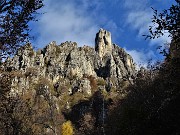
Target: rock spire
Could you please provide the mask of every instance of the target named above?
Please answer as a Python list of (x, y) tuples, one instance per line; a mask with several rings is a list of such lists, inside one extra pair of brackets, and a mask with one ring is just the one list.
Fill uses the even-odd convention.
[(110, 32), (105, 30), (101, 28), (97, 34), (96, 33), (95, 44), (95, 49), (97, 53), (98, 51), (98, 53), (101, 58), (107, 53), (111, 53), (112, 51), (112, 47), (111, 34)]
[[(105, 82), (103, 85), (110, 84), (111, 88), (120, 89), (122, 82), (130, 80), (134, 76), (136, 72), (134, 63), (132, 57), (126, 53), (124, 49), (112, 43), (111, 38), (111, 33), (105, 30), (101, 29), (96, 35), (95, 42), (95, 49), (88, 46), (78, 47), (76, 42), (67, 42), (57, 45), (56, 42), (52, 42), (45, 47), (41, 50), (35, 51), (30, 44), (28, 44), (20, 48), (14, 56), (14, 57), (8, 59), (3, 63), (2, 68), (6, 71), (12, 71), (19, 75), (12, 79), (12, 93), (19, 93), (32, 87), (31, 85), (37, 83), (39, 79), (45, 78), (51, 82), (54, 86), (58, 81), (61, 88), (66, 88), (66, 92), (74, 93), (74, 91), (78, 91), (84, 93), (91, 94), (91, 90), (94, 89), (92, 82)], [(107, 87), (103, 86), (103, 90)], [(16, 86), (22, 86), (20, 88)], [(100, 88), (96, 88), (97, 91)]]

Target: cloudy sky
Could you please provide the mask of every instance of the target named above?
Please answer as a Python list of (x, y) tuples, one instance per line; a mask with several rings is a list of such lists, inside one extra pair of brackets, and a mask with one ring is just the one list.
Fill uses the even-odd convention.
[(171, 40), (165, 37), (155, 40), (147, 40), (141, 35), (147, 34), (148, 30), (148, 26), (151, 25), (151, 20), (153, 12), (151, 8), (152, 7), (160, 11), (167, 8), (171, 5), (174, 0), (45, 0), (45, 7), (39, 11), (45, 13), (39, 17), (39, 21), (31, 24), (32, 32), (35, 38), (32, 42), (34, 46), (38, 48), (42, 48), (52, 41), (55, 41), (59, 44), (66, 41), (73, 41), (77, 42), (79, 46), (87, 45), (94, 46), (95, 35), (101, 27), (111, 32), (112, 36), (112, 42), (117, 44), (121, 47), (125, 49), (128, 53), (132, 55), (135, 61), (138, 65), (147, 63), (148, 60), (153, 59), (163, 59), (157, 52), (156, 47)]

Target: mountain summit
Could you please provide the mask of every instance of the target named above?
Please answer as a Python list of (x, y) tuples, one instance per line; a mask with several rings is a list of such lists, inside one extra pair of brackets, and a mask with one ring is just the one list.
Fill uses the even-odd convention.
[[(4, 88), (7, 87), (9, 97), (14, 98), (20, 109), (16, 109), (24, 114), (22, 116), (22, 121), (25, 121), (25, 127), (31, 122), (40, 123), (39, 130), (43, 129), (43, 132), (49, 133), (56, 132), (60, 134), (59, 124), (61, 125), (65, 120), (69, 120), (79, 129), (89, 121), (92, 127), (99, 127), (101, 131), (108, 115), (109, 106), (110, 108), (118, 98), (122, 99), (126, 97), (127, 93), (126, 89), (129, 84), (133, 82), (133, 78), (136, 74), (135, 65), (131, 56), (125, 52), (122, 48), (117, 45), (112, 43), (111, 37), (111, 33), (105, 30), (100, 29), (95, 38), (95, 48), (87, 46), (79, 47), (76, 42), (67, 42), (57, 45), (54, 41), (50, 43), (42, 49), (35, 51), (30, 43), (29, 43), (18, 49), (17, 53), (12, 58), (8, 58), (0, 67), (1, 72), (0, 75), (4, 80), (8, 79), (8, 87), (6, 83), (0, 86)], [(28, 123), (24, 117), (26, 108), (27, 113)], [(43, 127), (46, 123), (50, 126)], [(14, 102), (10, 102), (14, 107)], [(23, 110), (21, 107), (24, 105)]]
[(110, 53), (111, 55), (112, 51), (112, 44), (111, 37), (111, 33), (105, 30), (103, 30), (102, 27), (96, 35), (95, 42), (95, 49), (97, 53), (98, 51), (99, 56), (102, 57), (107, 53)]
[[(62, 43), (58, 46), (54, 41), (49, 44), (44, 48), (35, 52), (30, 44), (27, 44), (19, 49), (16, 54), (13, 58), (9, 58), (5, 61), (4, 66), (4, 71), (11, 71), (18, 72), (17, 77), (16, 75), (12, 81), (12, 92), (13, 94), (21, 92), (30, 88), (32, 83), (37, 83), (40, 78), (45, 78), (53, 84), (62, 83), (61, 80), (65, 85), (69, 84), (67, 92), (72, 95), (73, 90), (76, 86), (78, 92), (84, 92), (90, 94), (92, 93), (92, 83), (89, 77), (93, 78), (97, 80), (103, 80), (104, 84), (109, 85), (116, 89), (122, 88), (120, 84), (124, 81), (129, 81), (134, 76), (135, 72), (135, 66), (132, 57), (128, 54), (121, 48), (117, 45), (112, 43), (111, 37), (111, 33), (101, 28), (96, 35), (95, 42), (95, 49), (88, 46), (78, 47), (76, 42), (68, 42)], [(105, 85), (103, 86), (105, 89)]]

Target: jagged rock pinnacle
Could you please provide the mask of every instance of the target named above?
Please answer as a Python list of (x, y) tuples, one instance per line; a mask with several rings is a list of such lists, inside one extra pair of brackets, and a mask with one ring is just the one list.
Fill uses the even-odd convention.
[[(74, 87), (78, 87), (78, 91), (86, 93), (90, 95), (91, 91), (94, 87), (91, 83), (93, 77), (97, 82), (99, 78), (100, 79), (106, 80), (106, 84), (111, 83), (114, 88), (122, 87), (119, 84), (127, 78), (130, 78), (135, 75), (135, 66), (132, 57), (126, 53), (124, 49), (116, 45), (111, 43), (111, 33), (105, 30), (101, 29), (96, 35), (95, 42), (95, 49), (88, 46), (77, 47), (77, 43), (73, 42), (65, 42), (60, 44), (62, 45), (57, 45), (56, 42), (52, 42), (42, 49), (37, 51), (33, 50), (32, 45), (28, 44), (24, 46), (19, 49), (14, 57), (8, 59), (3, 63), (3, 67), (4, 71), (14, 71), (19, 72), (21, 77), (16, 76), (12, 81), (12, 87), (11, 92), (14, 96), (17, 90), (18, 94), (19, 92), (31, 88), (31, 84), (37, 83), (39, 79), (44, 78), (51, 81), (51, 83), (55, 84), (60, 81), (62, 85), (66, 85), (69, 87), (65, 90), (72, 94)], [(21, 88), (17, 87), (15, 86), (21, 86)]]
[(101, 28), (100, 28), (99, 32), (96, 34), (95, 43), (95, 49), (98, 53), (101, 58), (107, 53), (109, 52), (110, 54), (112, 51), (112, 45), (111, 38), (111, 34), (110, 32), (105, 30)]

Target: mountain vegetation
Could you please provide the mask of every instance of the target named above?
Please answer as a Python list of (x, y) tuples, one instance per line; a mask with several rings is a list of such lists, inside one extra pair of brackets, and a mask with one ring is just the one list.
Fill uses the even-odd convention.
[(2, 58), (8, 56), (6, 55), (11, 55), (15, 53), (19, 47), (28, 42), (29, 38), (31, 37), (29, 33), (30, 32), (29, 23), (29, 22), (39, 20), (37, 19), (38, 9), (39, 9), (43, 7), (43, 0), (18, 0), (20, 1), (14, 0), (1, 0), (0, 3), (0, 49), (0, 60), (1, 62)]
[[(176, 0), (176, 5), (172, 5), (169, 9), (165, 10), (161, 13), (154, 9), (154, 15), (152, 22), (156, 25), (150, 26), (149, 30), (150, 34), (145, 37), (151, 39), (163, 36), (163, 32), (168, 31), (172, 40), (167, 49), (162, 48), (162, 52), (165, 56), (165, 60), (161, 63), (150, 65), (146, 68), (141, 68), (137, 71), (132, 57), (123, 49), (111, 41), (111, 33), (105, 30), (100, 29), (95, 38), (95, 49), (87, 46), (78, 47), (76, 42), (67, 42), (57, 45), (56, 42), (52, 42), (42, 49), (35, 51), (30, 43), (26, 43), (23, 47), (15, 46), (21, 42), (22, 44), (29, 35), (24, 35), (24, 31), (28, 30), (28, 21), (35, 19), (34, 13), (43, 6), (42, 1), (27, 1), (17, 2), (13, 1), (4, 1), (0, 2), (0, 9), (2, 18), (14, 14), (18, 17), (21, 13), (27, 16), (22, 21), (22, 27), (17, 29), (17, 32), (7, 35), (2, 28), (0, 37), (2, 42), (0, 42), (2, 55), (12, 54), (15, 50), (13, 57), (9, 57), (2, 63), (0, 63), (0, 134), (5, 135), (71, 135), (144, 135), (176, 135), (180, 134), (179, 124), (180, 125), (180, 63), (179, 47), (180, 1)], [(12, 41), (8, 40), (13, 34), (18, 35)], [(5, 26), (6, 18), (4, 22), (2, 20), (0, 25)], [(22, 12), (15, 13), (18, 9), (22, 9)], [(28, 11), (24, 12), (27, 5)], [(11, 26), (15, 26), (14, 21)], [(13, 46), (12, 51), (9, 46)]]

